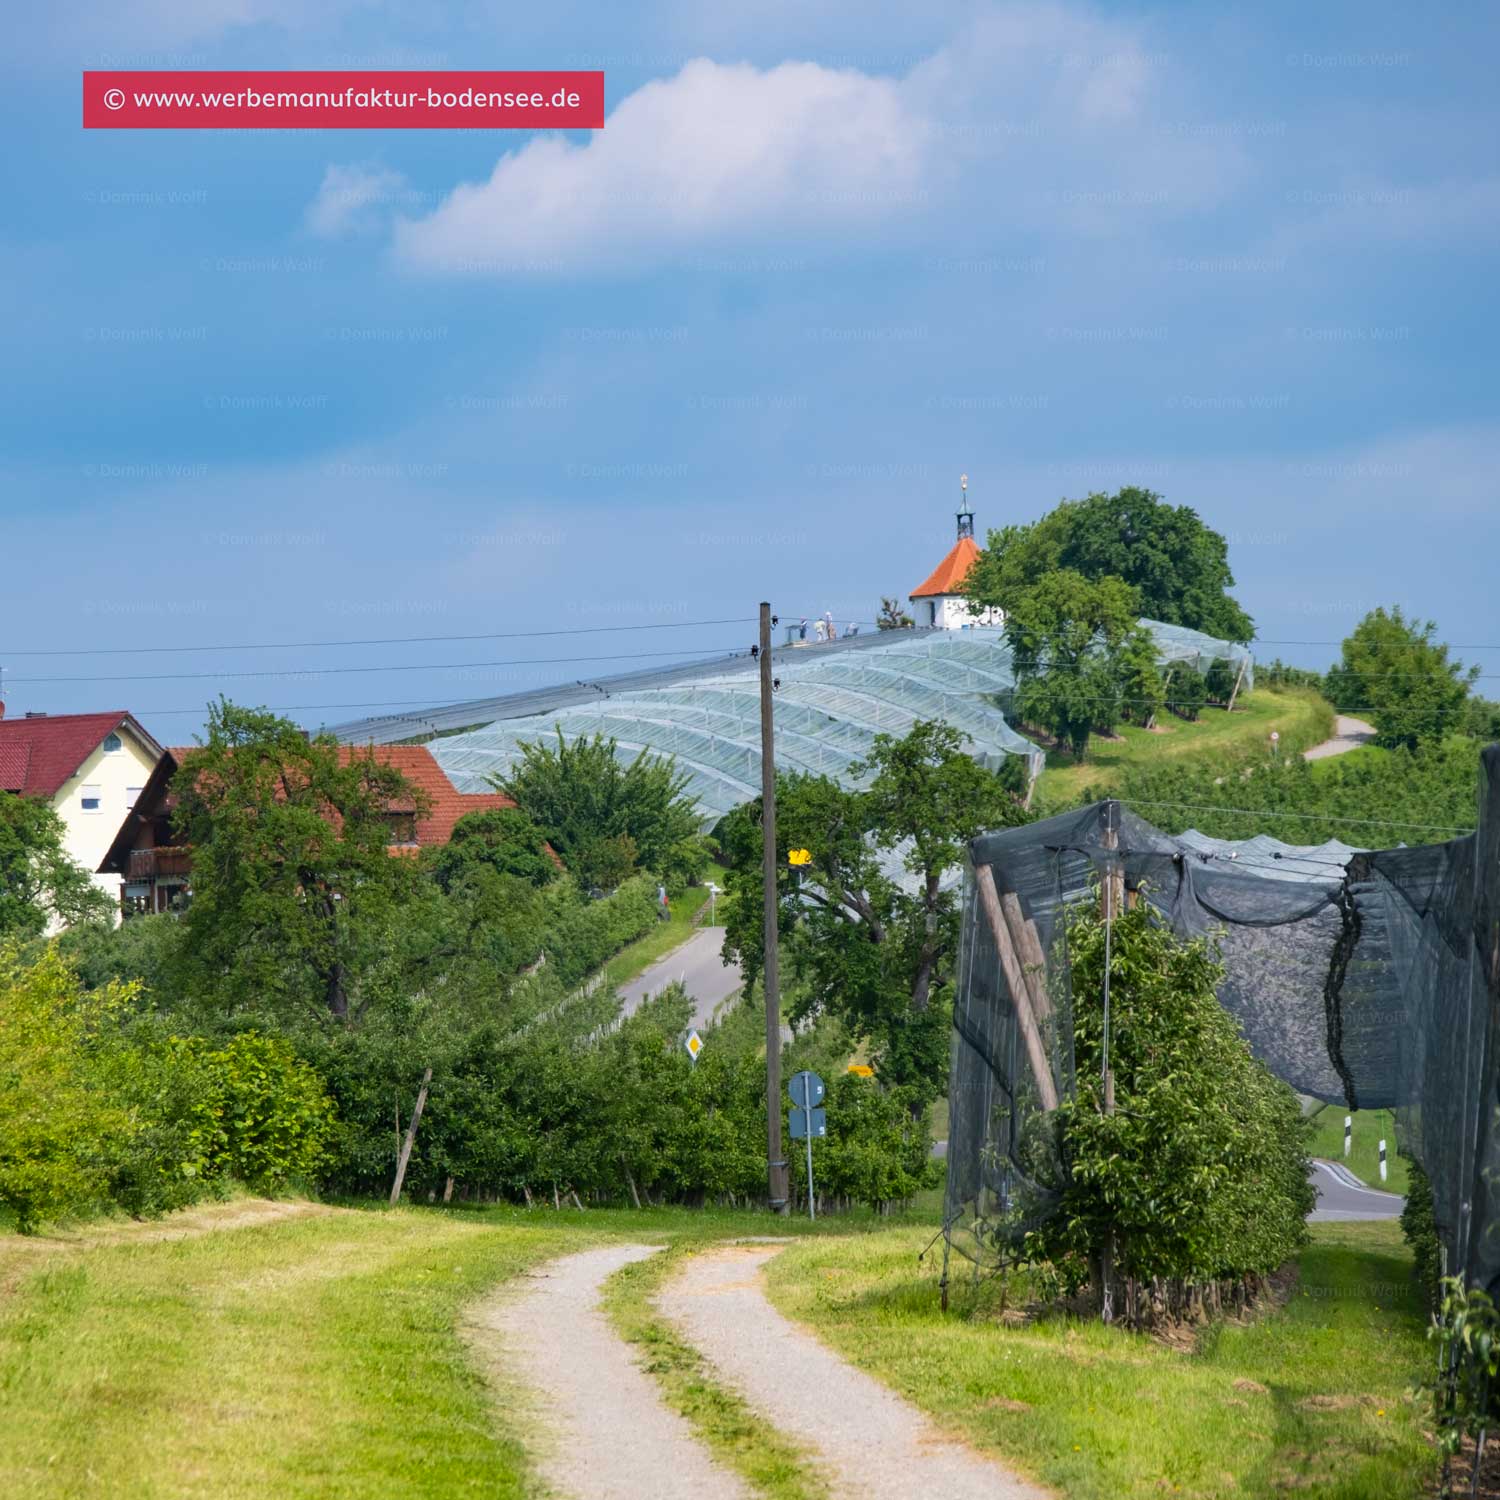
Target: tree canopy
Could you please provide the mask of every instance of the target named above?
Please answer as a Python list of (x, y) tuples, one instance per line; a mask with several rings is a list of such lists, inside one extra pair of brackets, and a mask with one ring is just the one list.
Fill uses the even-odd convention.
[(533, 822), (581, 885), (613, 888), (639, 867), (666, 878), (691, 879), (701, 873), (706, 857), (695, 804), (686, 792), (687, 778), (669, 761), (643, 751), (627, 764), (618, 757), (616, 740), (599, 735), (567, 741), (559, 726), (555, 743), (523, 743), (521, 764), (494, 782)]
[(1377, 730), (1376, 742), (1382, 746), (1415, 748), (1421, 741), (1437, 739), (1465, 726), (1468, 718), (1467, 696), (1480, 671), (1477, 666), (1465, 670), (1461, 662), (1449, 659), (1449, 646), (1434, 640), (1435, 622), (1408, 621), (1398, 605), (1389, 611), (1380, 606), (1366, 615), (1343, 644), (1340, 663), (1328, 672), (1325, 691), (1338, 710), (1369, 715)]
[(109, 897), (65, 851), (63, 822), (50, 804), (37, 798), (0, 792), (0, 938), (24, 939), (41, 934), (53, 919), (65, 924), (107, 920), (114, 909)]
[(204, 745), (188, 753), (174, 779), (177, 833), (193, 848), (193, 901), (185, 920), (182, 960), (189, 984), (250, 1010), (281, 1000), (313, 1003), (341, 1022), (358, 1016), (370, 999), (369, 980), (410, 937), (416, 908), (431, 885), (414, 860), (390, 855), (392, 805), (425, 814), (426, 796), (394, 767), (367, 753), (347, 754), (332, 737), (307, 737), (296, 725), (272, 714), (221, 702), (211, 708)]
[[(1000, 778), (963, 752), (960, 732), (941, 723), (921, 722), (904, 739), (878, 735), (863, 768), (871, 776), (864, 790), (848, 790), (827, 778), (801, 775), (778, 777), (779, 930), (794, 988), (791, 1011), (795, 1019), (821, 1013), (835, 1015), (873, 1047), (873, 1061), (883, 1083), (913, 1088), (920, 1100), (937, 1096), (947, 1075), (952, 977), (958, 934), (958, 893), (942, 879), (961, 865), (965, 843), (984, 830), (1025, 821), (1026, 815)], [(721, 834), (730, 870), (725, 954), (740, 957), (752, 979), (762, 963), (760, 806), (758, 801), (731, 813)], [(785, 860), (788, 848), (807, 847), (813, 860), (795, 875)]]
[(1199, 630), (1222, 639), (1247, 643), (1254, 635), (1254, 622), (1227, 591), (1234, 585), (1225, 537), (1207, 526), (1190, 506), (1171, 506), (1153, 491), (1131, 486), (1112, 494), (1094, 493), (1081, 500), (1065, 500), (1039, 521), (990, 531), (987, 546), (967, 578), (966, 590), (973, 604), (1012, 610), (1017, 598), (1043, 574), (1067, 569), (1092, 582), (1117, 577), (1136, 591), (1138, 616)]
[(1016, 681), (1014, 708), (1021, 720), (1047, 731), (1081, 760), (1095, 729), (1111, 730), (1127, 709), (1126, 684), (1134, 684), (1143, 696), (1160, 696), (1160, 680), (1153, 681), (1154, 647), (1139, 624), (1136, 591), (1114, 576), (1092, 581), (1070, 568), (1045, 573), (1017, 591), (1007, 611), (1005, 630), (1012, 649)]
[(545, 837), (526, 813), (517, 808), (502, 808), (466, 815), (455, 823), (449, 841), (434, 852), (430, 862), (432, 872), (445, 891), (450, 891), (480, 867), (514, 877), (541, 888), (558, 876), (558, 864), (547, 848)]

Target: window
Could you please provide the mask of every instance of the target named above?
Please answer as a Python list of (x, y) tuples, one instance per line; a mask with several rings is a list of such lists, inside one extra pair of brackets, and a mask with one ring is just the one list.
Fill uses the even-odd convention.
[(81, 800), (82, 810), (87, 813), (99, 813), (101, 809), (101, 788), (97, 785), (84, 785), (81, 789)]
[(122, 748), (122, 740), (118, 734), (112, 732), (104, 738), (102, 747), (105, 752), (110, 753), (119, 752)]
[(141, 787), (127, 787), (126, 792), (126, 809), (133, 808), (143, 788)]

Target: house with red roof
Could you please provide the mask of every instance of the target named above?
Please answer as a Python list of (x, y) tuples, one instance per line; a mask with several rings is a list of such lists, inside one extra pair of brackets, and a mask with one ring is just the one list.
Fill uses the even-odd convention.
[[(7, 719), (0, 703), (0, 794), (27, 796), (47, 801), (63, 820), (65, 848), (74, 861), (87, 870), (96, 871), (120, 823), (140, 797), (163, 750), (131, 714), (122, 710), (85, 714), (29, 714)], [(120, 879), (112, 874), (98, 873), (94, 880), (112, 896), (119, 897)]]
[[(171, 781), (193, 746), (164, 749), (146, 784), (97, 866), (101, 876), (116, 877), (121, 883), (122, 909), (125, 915), (182, 911), (191, 899), (192, 849), (177, 838), (173, 824), (176, 801)], [(345, 764), (356, 754), (372, 754), (379, 763), (397, 768), (409, 783), (426, 794), (427, 808), (419, 814), (415, 798), (387, 805), (386, 818), (390, 830), (388, 853), (413, 856), (425, 848), (447, 844), (459, 819), (470, 813), (513, 807), (515, 802), (501, 793), (466, 793), (456, 790), (425, 746), (391, 745), (360, 747), (339, 746)]]
[(936, 628), (957, 629), (981, 625), (1002, 626), (1005, 622), (1003, 609), (989, 607), (976, 614), (970, 611), (964, 585), (981, 552), (973, 536), (973, 513), (967, 502), (967, 475), (961, 479), (961, 506), (957, 516), (957, 538), (954, 545), (928, 577), (909, 596), (912, 618), (917, 628)]

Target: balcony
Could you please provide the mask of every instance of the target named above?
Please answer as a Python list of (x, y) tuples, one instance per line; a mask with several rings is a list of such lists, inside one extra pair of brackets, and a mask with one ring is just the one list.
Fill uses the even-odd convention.
[(191, 872), (191, 850), (185, 846), (163, 846), (161, 847), (133, 850), (130, 854), (128, 878), (132, 880), (148, 880), (168, 876), (188, 876)]

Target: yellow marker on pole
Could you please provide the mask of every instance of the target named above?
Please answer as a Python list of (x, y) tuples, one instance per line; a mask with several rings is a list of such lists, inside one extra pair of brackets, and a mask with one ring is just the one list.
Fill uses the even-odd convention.
[(788, 863), (792, 866), (804, 866), (811, 863), (812, 857), (810, 851), (804, 848), (788, 850)]
[(863, 1064), (849, 1064), (847, 1072), (863, 1078), (868, 1078), (873, 1077), (874, 1071), (871, 1066)]

